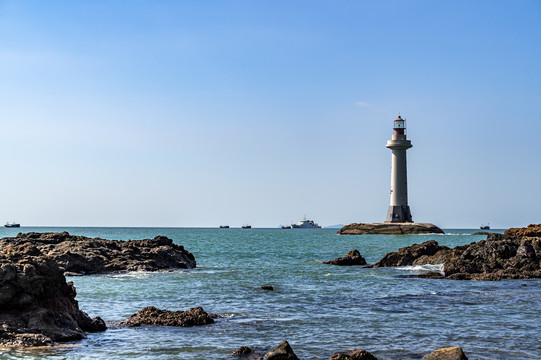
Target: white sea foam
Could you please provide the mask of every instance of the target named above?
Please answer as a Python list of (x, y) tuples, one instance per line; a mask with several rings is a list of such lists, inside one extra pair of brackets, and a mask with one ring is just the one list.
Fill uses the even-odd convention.
[(417, 265), (405, 266), (395, 267), (399, 270), (411, 271), (421, 273), (434, 272), (438, 272), (443, 275), (443, 264), (427, 264), (425, 265)]

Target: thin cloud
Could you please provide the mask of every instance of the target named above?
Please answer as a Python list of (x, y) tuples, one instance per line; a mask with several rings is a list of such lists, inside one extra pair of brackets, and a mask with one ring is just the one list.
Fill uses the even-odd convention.
[(370, 103), (369, 105), (368, 103), (359, 101), (360, 102), (356, 102), (355, 105), (358, 106), (368, 108), (370, 107)]

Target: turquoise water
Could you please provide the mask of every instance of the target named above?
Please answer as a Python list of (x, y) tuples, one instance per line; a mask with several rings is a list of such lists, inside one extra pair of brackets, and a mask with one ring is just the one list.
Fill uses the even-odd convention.
[[(434, 239), (442, 245), (454, 246), (482, 240), (484, 236), (470, 236), (475, 230), (447, 230), (447, 235), (370, 236), (337, 236), (334, 229), (211, 229), (169, 228), (22, 228), (0, 230), (0, 237), (12, 236), (21, 231), (67, 231), (72, 234), (123, 240), (149, 238), (159, 235), (168, 236), (194, 254), (198, 267), (194, 270), (115, 274), (67, 278), (75, 283), (80, 308), (93, 316), (101, 316), (111, 328), (103, 333), (90, 334), (74, 347), (53, 350), (15, 351), (0, 352), (1, 358), (100, 359), (228, 359), (230, 353), (240, 346), (250, 346), (265, 351), (287, 339), (300, 359), (328, 359), (334, 352), (363, 347), (380, 359), (421, 359), (424, 354), (441, 347), (461, 346), (470, 359), (541, 359), (541, 279), (480, 282), (403, 277), (421, 272), (422, 268), (394, 268), (364, 269), (360, 267), (337, 267), (320, 263), (345, 255), (348, 250), (358, 249), (369, 263), (374, 263), (386, 253), (408, 245)], [(200, 305), (208, 312), (226, 315), (209, 326), (189, 328), (160, 327), (118, 328), (115, 324), (148, 305), (171, 310), (183, 310)], [(263, 285), (273, 285), (275, 292), (256, 290)]]

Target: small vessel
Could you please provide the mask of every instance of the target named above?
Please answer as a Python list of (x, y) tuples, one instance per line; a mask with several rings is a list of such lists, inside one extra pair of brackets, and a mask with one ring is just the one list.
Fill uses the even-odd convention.
[(321, 226), (320, 226), (312, 220), (309, 220), (305, 217), (304, 219), (296, 223), (291, 225), (292, 228), (321, 228)]
[(490, 229), (490, 224), (486, 225), (482, 225), (481, 224), (480, 229), (486, 230)]
[(224, 228), (229, 228), (229, 225), (221, 225), (218, 227), (223, 229)]
[(281, 228), (284, 229), (291, 229), (292, 228), (291, 225), (281, 225)]
[(251, 225), (245, 224), (241, 226), (243, 227), (241, 228), (246, 229), (251, 229)]
[(20, 226), (20, 224), (15, 222), (9, 223), (10, 222), (5, 222), (7, 223), (3, 226), (10, 228), (19, 228)]

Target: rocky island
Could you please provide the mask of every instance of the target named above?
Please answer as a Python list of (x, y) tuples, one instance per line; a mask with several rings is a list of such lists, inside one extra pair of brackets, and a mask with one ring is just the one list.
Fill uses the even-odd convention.
[(372, 234), (393, 235), (416, 234), (428, 234), (432, 233), (441, 234), (445, 232), (435, 225), (428, 223), (420, 223), (408, 222), (398, 223), (386, 222), (384, 223), (355, 223), (347, 224), (338, 231), (337, 234), (342, 235), (357, 235)]

